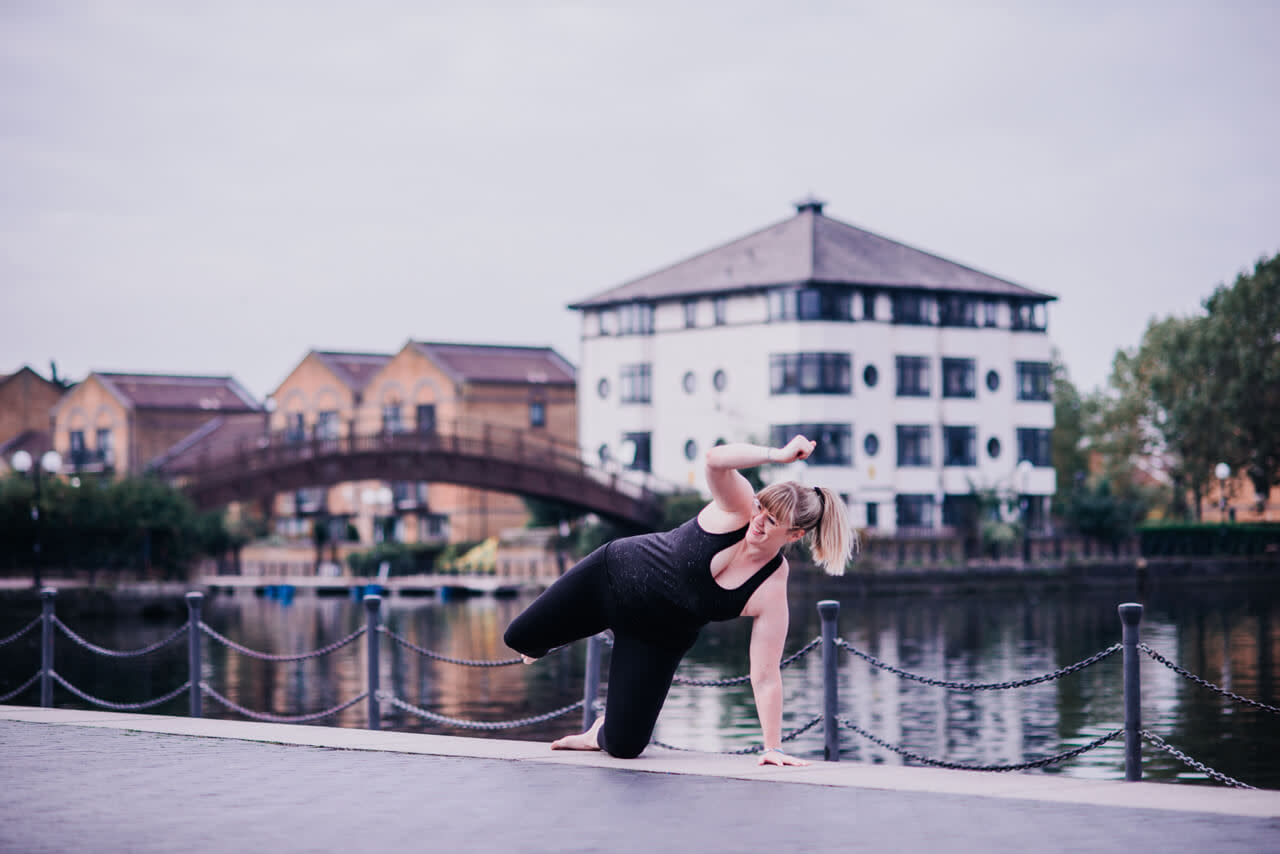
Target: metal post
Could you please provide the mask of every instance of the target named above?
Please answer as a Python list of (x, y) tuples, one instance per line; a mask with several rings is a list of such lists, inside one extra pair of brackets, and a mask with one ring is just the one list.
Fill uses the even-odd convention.
[(188, 666), (190, 686), (189, 691), (189, 715), (194, 718), (202, 718), (202, 632), (201, 628), (202, 618), (202, 605), (204, 594), (200, 592), (188, 592), (185, 596), (189, 613), (188, 628)]
[(585, 732), (595, 722), (596, 716), (595, 704), (598, 698), (600, 678), (600, 666), (602, 642), (601, 637), (597, 634), (588, 639), (585, 670), (582, 725)]
[(379, 651), (378, 622), (381, 596), (374, 594), (367, 594), (363, 599), (366, 611), (366, 629), (368, 709), (368, 728), (375, 730), (380, 729), (380, 702), (378, 697), (379, 687)]
[(40, 593), (42, 601), (40, 705), (44, 707), (52, 707), (52, 694), (54, 663), (54, 602), (56, 595), (56, 590), (52, 588), (43, 588)]
[(836, 634), (836, 621), (839, 610), (839, 602), (832, 600), (824, 600), (817, 603), (821, 621), (822, 653), (824, 696), (823, 714), (824, 718), (824, 760), (829, 761), (839, 761), (838, 707), (838, 669), (837, 652), (835, 644)]
[(1141, 735), (1140, 674), (1138, 651), (1139, 626), (1144, 606), (1136, 603), (1125, 603), (1118, 607), (1122, 625), (1123, 674), (1125, 732), (1125, 780), (1138, 781), (1142, 779), (1141, 756)]

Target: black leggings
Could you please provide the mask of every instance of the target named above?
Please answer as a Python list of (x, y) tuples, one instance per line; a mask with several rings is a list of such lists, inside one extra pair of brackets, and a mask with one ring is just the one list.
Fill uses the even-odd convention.
[(646, 748), (678, 665), (694, 640), (656, 641), (618, 626), (607, 577), (606, 546), (601, 546), (559, 578), (510, 624), (503, 638), (509, 647), (523, 654), (538, 658), (555, 648), (612, 628), (615, 635), (609, 670), (605, 720), (597, 738), (601, 749), (618, 758), (635, 758)]

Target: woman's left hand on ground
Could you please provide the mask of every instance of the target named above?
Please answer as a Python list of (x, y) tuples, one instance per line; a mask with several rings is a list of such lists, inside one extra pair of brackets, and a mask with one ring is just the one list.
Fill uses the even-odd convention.
[(757, 765), (800, 766), (806, 766), (810, 764), (808, 761), (795, 757), (789, 755), (777, 750), (769, 750), (760, 755)]

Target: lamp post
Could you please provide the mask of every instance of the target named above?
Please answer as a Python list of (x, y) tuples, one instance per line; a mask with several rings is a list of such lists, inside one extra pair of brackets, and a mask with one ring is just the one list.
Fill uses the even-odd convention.
[(40, 512), (41, 496), (41, 470), (50, 474), (56, 474), (62, 468), (62, 457), (56, 450), (50, 450), (43, 454), (37, 466), (30, 453), (21, 449), (12, 456), (11, 461), (13, 469), (23, 475), (31, 472), (34, 483), (34, 493), (30, 516), (35, 524), (35, 534), (33, 548), (33, 583), (38, 590), (41, 586), (42, 538), (42, 521)]
[(1227, 515), (1227, 508), (1225, 488), (1226, 481), (1230, 477), (1231, 471), (1230, 466), (1224, 462), (1219, 462), (1214, 469), (1214, 473), (1219, 482), (1220, 494), (1220, 521), (1225, 524)]
[(1030, 564), (1030, 535), (1028, 519), (1029, 512), (1029, 479), (1034, 465), (1028, 459), (1023, 459), (1016, 465), (1017, 481), (1017, 487), (1019, 491), (1019, 519), (1022, 529), (1022, 559), (1024, 564)]

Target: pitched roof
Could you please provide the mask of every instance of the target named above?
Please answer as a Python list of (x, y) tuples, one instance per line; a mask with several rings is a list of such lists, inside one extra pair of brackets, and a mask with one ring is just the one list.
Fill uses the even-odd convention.
[(218, 457), (263, 439), (265, 430), (264, 417), (262, 413), (236, 413), (215, 416), (159, 456), (148, 463), (148, 469), (161, 470), (169, 474), (177, 474), (195, 469), (204, 460)]
[(93, 372), (94, 376), (123, 403), (137, 409), (178, 409), (233, 412), (260, 411), (260, 405), (234, 378), (221, 376), (130, 374)]
[(822, 202), (807, 200), (797, 203), (797, 213), (790, 218), (713, 249), (570, 305), (571, 310), (639, 300), (659, 300), (813, 282), (897, 288), (918, 288), (1050, 300), (1054, 297), (825, 216)]
[(549, 347), (537, 347), (421, 342), (414, 341), (413, 345), (457, 381), (480, 383), (533, 383), (557, 385), (572, 385), (576, 383), (575, 369), (570, 363)]
[(52, 435), (49, 431), (35, 430), (26, 430), (0, 444), (0, 459), (8, 462), (13, 454), (21, 450), (26, 450), (32, 457), (37, 459), (45, 452), (53, 449)]
[(361, 391), (375, 374), (393, 357), (389, 354), (362, 353), (330, 351), (312, 351), (351, 391)]

